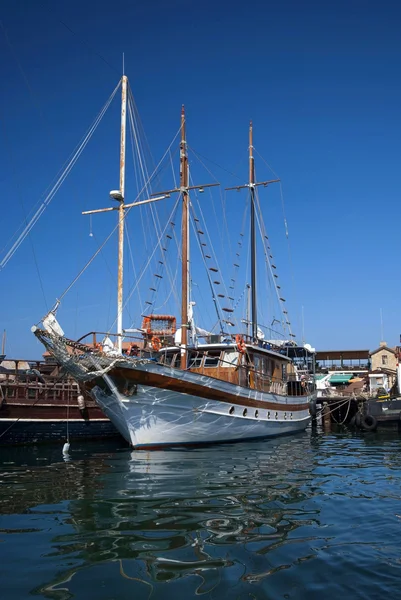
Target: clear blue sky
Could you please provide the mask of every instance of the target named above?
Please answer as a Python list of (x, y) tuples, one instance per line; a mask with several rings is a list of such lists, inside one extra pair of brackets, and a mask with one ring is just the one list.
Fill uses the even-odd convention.
[[(181, 0), (144, 2), (122, 0), (100, 1), (3, 0), (1, 13), (0, 46), (0, 174), (2, 247), (40, 197), (112, 91), (120, 77), (122, 55), (153, 156), (158, 160), (177, 130), (181, 103), (186, 103), (190, 144), (201, 154), (246, 178), (247, 126), (252, 117), (255, 129), (255, 146), (282, 179), (290, 235), (291, 265), (283, 229), (280, 197), (273, 194), (267, 222), (296, 333), (300, 334), (300, 315), (304, 306), (305, 338), (317, 348), (376, 348), (381, 338), (380, 308), (383, 312), (384, 338), (393, 346), (401, 334), (399, 265), (401, 125), (401, 7), (396, 1), (276, 2), (190, 2)], [(108, 190), (118, 187), (118, 100), (84, 157), (27, 240), (0, 274), (0, 327), (7, 330), (8, 354), (39, 358), (42, 351), (29, 329), (47, 311), (40, 281), (49, 307), (89, 255), (88, 221), (79, 215), (82, 209), (108, 205)], [(100, 264), (89, 273), (87, 287), (81, 286), (63, 315), (72, 336), (104, 327), (104, 318), (110, 314), (111, 287)], [(96, 220), (100, 240), (112, 226), (104, 215)], [(234, 185), (239, 181), (226, 176), (223, 184)], [(258, 175), (269, 178), (258, 163)]]

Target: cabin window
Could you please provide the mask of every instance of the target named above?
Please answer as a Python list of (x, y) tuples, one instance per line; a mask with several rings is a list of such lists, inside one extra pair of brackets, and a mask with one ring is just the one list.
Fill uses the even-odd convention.
[(35, 399), (36, 397), (36, 390), (31, 388), (28, 388), (28, 398), (31, 399)]
[(188, 361), (188, 368), (198, 368), (201, 366), (203, 355), (197, 352), (193, 352), (189, 354)]
[(287, 380), (287, 363), (282, 363), (282, 380), (285, 381)]
[(204, 367), (217, 367), (219, 363), (220, 355), (220, 351), (211, 351), (205, 356)]
[(388, 356), (384, 354), (382, 356), (382, 365), (387, 365), (388, 363)]
[(253, 358), (254, 365), (255, 371), (259, 371), (261, 369), (262, 365), (262, 361), (259, 356), (254, 355)]
[(256, 371), (263, 375), (272, 376), (274, 369), (274, 362), (272, 359), (262, 356), (253, 355), (252, 359)]
[(161, 355), (160, 360), (161, 363), (167, 366), (174, 366), (177, 354), (175, 353), (166, 353)]
[(225, 367), (234, 367), (237, 365), (238, 361), (238, 352), (234, 350), (229, 350), (224, 352), (223, 357), (221, 361), (220, 366)]
[(7, 390), (7, 396), (8, 398), (12, 398), (15, 397), (15, 389), (10, 387), (8, 387)]

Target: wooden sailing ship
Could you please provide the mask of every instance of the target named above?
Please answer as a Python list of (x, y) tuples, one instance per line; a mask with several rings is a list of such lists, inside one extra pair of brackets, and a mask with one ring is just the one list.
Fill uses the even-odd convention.
[[(303, 431), (310, 422), (309, 405), (314, 396), (306, 380), (302, 381), (288, 351), (295, 343), (283, 344), (263, 342), (258, 335), (258, 321), (256, 275), (256, 240), (255, 189), (260, 185), (267, 186), (275, 181), (255, 182), (252, 122), (249, 131), (249, 182), (244, 186), (237, 187), (249, 189), (251, 208), (250, 232), (251, 242), (251, 316), (247, 333), (239, 332), (206, 337), (201, 345), (192, 334), (189, 313), (189, 195), (191, 190), (207, 187), (189, 185), (185, 113), (183, 107), (181, 115), (180, 168), (180, 186), (140, 202), (125, 205), (125, 126), (127, 79), (124, 75), (122, 82), (120, 171), (120, 189), (110, 194), (118, 203), (118, 207), (88, 211), (84, 214), (114, 210), (119, 212), (119, 258), (118, 262), (117, 343), (113, 344), (108, 335), (101, 347), (93, 348), (81, 341), (77, 343), (65, 337), (52, 311), (43, 320), (44, 328), (33, 327), (33, 332), (64, 367), (91, 395), (129, 443), (138, 448), (235, 441)], [(154, 316), (142, 327), (143, 349), (133, 343), (129, 355), (122, 352), (123, 275), (124, 209), (170, 197), (174, 193), (179, 193), (182, 199), (181, 256), (181, 325), (176, 332), (170, 317)]]

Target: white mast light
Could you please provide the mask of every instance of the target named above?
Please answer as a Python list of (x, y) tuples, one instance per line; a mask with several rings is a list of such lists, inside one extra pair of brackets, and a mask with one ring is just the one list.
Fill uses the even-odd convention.
[(111, 190), (110, 193), (110, 197), (115, 200), (120, 202), (123, 201), (123, 196), (120, 190)]

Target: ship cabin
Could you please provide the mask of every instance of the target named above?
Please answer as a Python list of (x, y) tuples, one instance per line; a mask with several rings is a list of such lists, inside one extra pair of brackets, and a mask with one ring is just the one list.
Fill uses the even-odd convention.
[[(304, 379), (300, 382), (292, 359), (278, 351), (246, 344), (241, 352), (236, 343), (216, 343), (214, 344), (201, 344), (194, 348), (188, 348), (187, 369), (193, 373), (197, 373), (238, 385), (263, 392), (294, 396), (307, 395), (307, 390)], [(181, 352), (180, 347), (165, 347), (158, 354), (158, 362), (170, 367), (180, 368)]]

